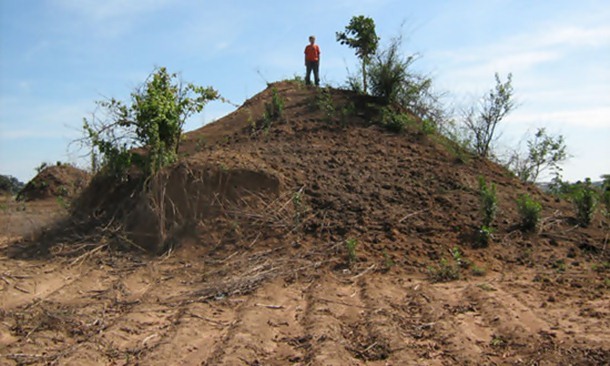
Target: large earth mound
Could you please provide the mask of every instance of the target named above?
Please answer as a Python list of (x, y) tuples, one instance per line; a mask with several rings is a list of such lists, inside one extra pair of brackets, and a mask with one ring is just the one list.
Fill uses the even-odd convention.
[[(574, 207), (521, 182), (499, 165), (469, 156), (440, 136), (424, 134), (416, 118), (402, 135), (379, 126), (379, 101), (340, 90), (308, 88), (292, 81), (272, 84), (233, 113), (185, 136), (180, 161), (149, 181), (147, 192), (135, 195), (133, 187), (94, 180), (79, 200), (77, 214), (98, 222), (101, 236), (71, 244), (60, 238), (46, 251), (48, 260), (30, 259), (30, 266), (18, 271), (12, 267), (25, 261), (4, 259), (1, 263), (5, 274), (1, 354), (14, 363), (108, 364), (303, 365), (609, 364), (610, 360), (610, 279), (609, 221), (600, 212), (587, 229), (576, 225)], [(479, 178), (496, 185), (499, 209), (489, 247), (477, 246), (477, 232), (481, 225)], [(525, 192), (543, 204), (542, 222), (535, 234), (520, 231), (515, 200)], [(111, 249), (117, 241), (135, 251), (119, 252)], [(139, 251), (162, 253), (152, 259)], [(22, 244), (14, 244), (7, 253), (18, 252)]]
[(69, 164), (57, 164), (59, 165), (49, 166), (43, 169), (30, 181), (29, 181), (17, 195), (18, 200), (26, 201), (41, 200), (50, 198), (61, 197), (72, 199), (78, 195), (88, 183), (90, 178), (89, 173), (81, 169), (75, 167)]

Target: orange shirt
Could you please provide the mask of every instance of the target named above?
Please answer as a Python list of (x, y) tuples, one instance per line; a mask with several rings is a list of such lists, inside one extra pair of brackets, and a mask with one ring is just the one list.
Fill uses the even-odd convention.
[(306, 46), (305, 50), (306, 60), (309, 61), (319, 61), (320, 51), (318, 45), (314, 45), (312, 46), (311, 44)]

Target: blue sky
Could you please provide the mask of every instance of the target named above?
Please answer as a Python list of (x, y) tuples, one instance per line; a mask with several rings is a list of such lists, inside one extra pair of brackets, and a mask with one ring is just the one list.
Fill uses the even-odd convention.
[[(354, 72), (358, 66), (352, 50), (335, 42), (335, 32), (343, 29), (352, 16), (361, 14), (374, 18), (382, 44), (401, 32), (405, 35), (404, 52), (422, 56), (413, 67), (433, 78), (437, 90), (447, 92), (445, 104), (456, 107), (471, 104), (494, 85), (494, 73), (499, 72), (503, 79), (511, 71), (519, 107), (503, 122), (499, 147), (516, 147), (524, 134), (544, 126), (551, 133), (564, 135), (572, 158), (564, 166), (564, 177), (573, 181), (610, 172), (610, 5), (609, 1), (475, 0), (451, 1), (356, 0), (262, 1), (231, 0), (217, 1), (193, 0), (34, 0), (22, 1), (0, 0), (0, 172), (27, 182), (35, 173), (34, 168), (44, 162), (65, 161), (87, 166), (80, 150), (69, 142), (81, 136), (82, 119), (95, 110), (95, 101), (110, 97), (126, 100), (133, 88), (142, 83), (155, 66), (166, 66), (171, 72), (180, 72), (184, 80), (216, 88), (225, 97), (238, 104), (265, 88), (265, 83), (304, 74), (303, 51), (309, 34), (315, 34), (322, 51), (321, 70), (322, 82), (337, 86), (344, 84), (347, 67)], [(187, 123), (186, 130), (195, 129), (234, 110), (233, 106), (214, 102)]]

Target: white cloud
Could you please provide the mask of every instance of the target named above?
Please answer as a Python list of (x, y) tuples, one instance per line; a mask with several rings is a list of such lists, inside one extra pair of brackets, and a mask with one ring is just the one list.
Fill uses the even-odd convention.
[(135, 1), (113, 0), (60, 0), (58, 4), (65, 9), (76, 13), (87, 21), (103, 22), (120, 18), (133, 17), (141, 14), (155, 11), (165, 6), (171, 2), (170, 0), (139, 0)]
[[(543, 65), (554, 64), (562, 62), (566, 56), (577, 53), (584, 48), (592, 48), (597, 49), (610, 46), (610, 26), (586, 27), (567, 25), (562, 27), (545, 28), (523, 33), (488, 44), (471, 48), (464, 48), (431, 54), (438, 62), (447, 65), (453, 79), (460, 79), (458, 85), (469, 85), (474, 81), (481, 82), (483, 77), (487, 78), (495, 72), (506, 73), (510, 72), (523, 74)], [(603, 60), (590, 60), (588, 67), (607, 62)]]
[(511, 122), (529, 125), (542, 125), (555, 124), (563, 126), (569, 126), (589, 129), (610, 128), (610, 106), (606, 107), (601, 107), (586, 109), (570, 109), (524, 113), (515, 112), (510, 118)]
[(58, 0), (59, 8), (68, 13), (68, 21), (78, 25), (77, 31), (82, 32), (84, 31), (106, 39), (114, 39), (123, 35), (133, 29), (137, 22), (141, 21), (144, 15), (150, 14), (160, 10), (172, 2), (169, 0), (134, 0), (130, 1), (118, 0)]
[(554, 47), (558, 46), (583, 47), (599, 47), (610, 44), (610, 26), (584, 27), (567, 25), (554, 27), (550, 29), (545, 29), (532, 36), (523, 36), (518, 37), (517, 42), (524, 41), (532, 47)]

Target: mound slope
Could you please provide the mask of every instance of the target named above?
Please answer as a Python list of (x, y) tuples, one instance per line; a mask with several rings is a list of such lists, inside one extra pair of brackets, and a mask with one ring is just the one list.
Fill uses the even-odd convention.
[[(58, 245), (52, 252), (55, 259), (21, 270), (19, 288), (8, 286), (4, 289), (3, 355), (16, 362), (115, 363), (232, 365), (427, 364), (602, 364), (610, 361), (610, 298), (607, 268), (601, 264), (609, 260), (607, 219), (599, 215), (588, 229), (573, 225), (573, 207), (517, 180), (503, 168), (486, 160), (471, 158), (462, 163), (446, 148), (447, 141), (420, 133), (416, 123), (403, 134), (390, 133), (376, 124), (375, 100), (332, 89), (327, 96), (322, 91), (286, 82), (273, 84), (227, 117), (187, 134), (181, 149), (182, 160), (156, 177), (145, 195), (133, 196), (128, 189), (103, 192), (103, 183), (83, 203), (98, 217), (110, 216), (121, 223), (129, 241), (147, 250), (165, 250), (165, 254), (156, 258), (107, 250), (108, 241), (80, 244), (85, 252)], [(478, 176), (497, 185), (499, 210), (491, 246), (475, 250), (472, 235), (480, 225)], [(524, 234), (517, 229), (516, 197), (527, 192), (543, 204), (543, 223), (538, 233)], [(427, 268), (438, 268), (443, 259), (462, 277), (456, 282), (430, 283)], [(280, 119), (265, 119), (264, 114), (275, 93), (285, 101)], [(53, 271), (49, 268), (62, 259), (73, 265)], [(345, 244), (350, 239), (357, 244), (351, 256)], [(7, 272), (11, 262), (1, 261)]]

